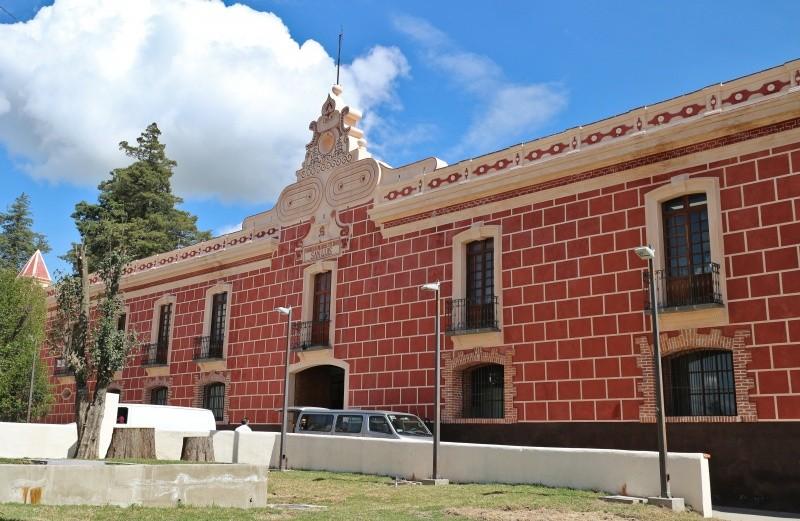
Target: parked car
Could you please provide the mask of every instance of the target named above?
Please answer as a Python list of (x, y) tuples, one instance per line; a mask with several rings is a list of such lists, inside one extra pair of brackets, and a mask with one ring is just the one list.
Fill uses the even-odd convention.
[(356, 437), (368, 437), (390, 439), (423, 440), (433, 438), (431, 433), (421, 419), (413, 414), (389, 411), (380, 411), (349, 409), (338, 410), (310, 407), (296, 407), (290, 409), (288, 431), (305, 434), (320, 434)]

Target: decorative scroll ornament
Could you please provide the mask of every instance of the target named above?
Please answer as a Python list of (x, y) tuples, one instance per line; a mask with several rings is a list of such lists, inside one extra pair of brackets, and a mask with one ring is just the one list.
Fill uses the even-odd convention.
[(322, 107), (320, 116), (317, 120), (310, 123), (309, 128), (313, 134), (311, 141), (306, 146), (306, 155), (301, 167), (296, 173), (298, 181), (311, 176), (317, 176), (332, 169), (369, 156), (365, 148), (366, 142), (363, 138), (363, 132), (355, 126), (362, 116), (359, 112), (344, 105), (341, 98), (342, 88), (335, 84)]

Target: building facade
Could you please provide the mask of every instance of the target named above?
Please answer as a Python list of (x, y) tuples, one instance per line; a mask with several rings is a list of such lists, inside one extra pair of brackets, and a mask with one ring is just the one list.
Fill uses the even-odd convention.
[[(451, 166), (433, 157), (395, 169), (371, 157), (358, 123), (362, 114), (346, 105), (337, 85), (324, 102), (295, 183), (285, 187), (273, 209), (244, 219), (241, 231), (132, 263), (125, 278), (126, 312), (119, 325), (138, 333), (143, 343), (114, 383), (125, 401), (212, 408), (221, 428), (248, 417), (253, 424), (273, 429), (280, 423), (287, 321), (275, 308), (292, 306), (289, 400), (294, 405), (395, 409), (433, 418), (435, 300), (419, 286), (440, 280), (443, 318), (443, 439), (448, 440), (541, 445), (654, 449), (656, 445), (654, 383), (647, 266), (632, 250), (648, 243), (656, 250), (654, 280), (659, 311), (670, 450), (710, 453), (713, 491), (717, 500), (791, 509), (800, 473), (800, 60)], [(74, 384), (51, 360), (58, 399), (48, 421), (72, 421)]]

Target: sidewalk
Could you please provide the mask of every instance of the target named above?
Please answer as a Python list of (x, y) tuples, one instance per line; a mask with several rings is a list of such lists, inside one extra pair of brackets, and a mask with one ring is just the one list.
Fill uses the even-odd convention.
[(761, 510), (742, 509), (730, 507), (715, 507), (713, 510), (713, 518), (731, 521), (773, 521), (800, 520), (800, 513), (790, 513)]

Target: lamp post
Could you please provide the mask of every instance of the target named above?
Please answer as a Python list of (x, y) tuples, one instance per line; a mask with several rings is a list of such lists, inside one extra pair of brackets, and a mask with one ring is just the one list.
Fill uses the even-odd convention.
[(288, 392), (289, 370), (289, 364), (291, 349), (291, 317), (292, 307), (278, 307), (274, 310), (287, 317), (286, 349), (285, 358), (284, 384), (283, 389), (283, 399), (282, 418), (279, 454), (279, 471), (285, 471), (285, 455), (287, 427), (288, 405)]
[(440, 374), (441, 370), (440, 365), (441, 344), (440, 331), (440, 282), (429, 283), (419, 286), (421, 290), (434, 292), (436, 309), (435, 314), (435, 377), (434, 422), (433, 457), (432, 466), (432, 476), (428, 483), (435, 485), (442, 484), (446, 484), (448, 480), (440, 479), (438, 475), (439, 448), (440, 440), (440, 415), (441, 403)]
[(664, 395), (658, 324), (658, 307), (655, 282), (654, 264), (655, 250), (649, 246), (642, 246), (633, 249), (637, 256), (642, 259), (648, 261), (648, 272), (650, 304), (653, 340), (654, 372), (656, 391), (656, 409), (658, 432), (659, 465), (660, 477), (660, 498), (672, 498), (667, 470), (667, 438), (664, 408)]

